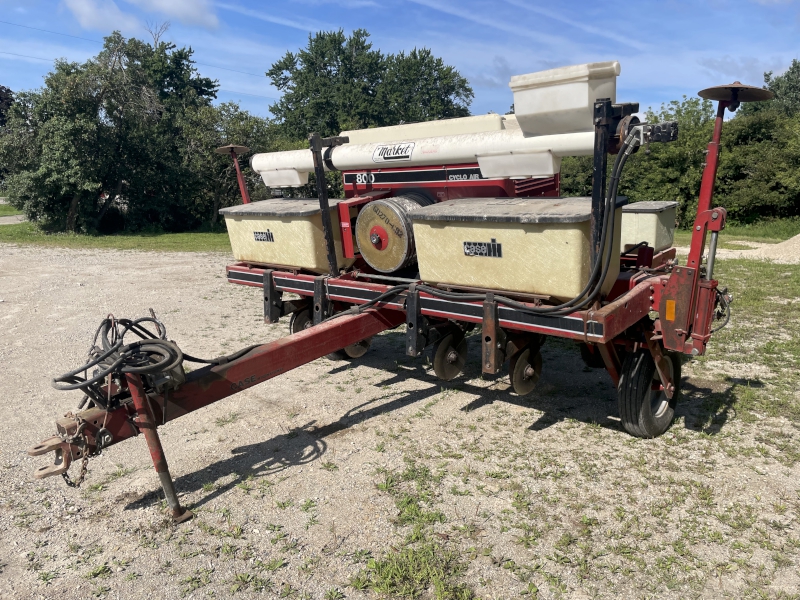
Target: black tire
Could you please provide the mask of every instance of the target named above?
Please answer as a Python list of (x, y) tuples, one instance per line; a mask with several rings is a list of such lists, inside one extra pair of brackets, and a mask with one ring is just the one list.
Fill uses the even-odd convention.
[(327, 358), (331, 360), (348, 360), (360, 358), (366, 354), (371, 344), (372, 336), (356, 343), (326, 355)]
[(663, 434), (670, 426), (674, 417), (674, 410), (680, 394), (681, 366), (681, 357), (673, 353), (664, 353), (672, 371), (671, 376), (675, 390), (672, 399), (668, 399), (663, 391), (653, 358), (648, 350), (644, 349), (627, 355), (624, 360), (618, 390), (619, 411), (622, 424), (625, 430), (633, 436), (644, 438), (654, 438)]
[(290, 334), (297, 333), (313, 326), (313, 320), (309, 310), (302, 310), (292, 313), (289, 324)]

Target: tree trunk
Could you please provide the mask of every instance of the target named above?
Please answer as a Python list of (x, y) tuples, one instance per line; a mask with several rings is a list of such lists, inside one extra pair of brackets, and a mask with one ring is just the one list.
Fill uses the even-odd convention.
[(80, 198), (79, 192), (76, 192), (71, 201), (68, 212), (66, 224), (66, 230), (70, 232), (74, 232), (76, 227), (76, 223)]
[(120, 195), (123, 182), (122, 177), (117, 182), (114, 193), (109, 196), (105, 201), (102, 207), (97, 220), (98, 226), (102, 220), (107, 211), (110, 207), (114, 200)]

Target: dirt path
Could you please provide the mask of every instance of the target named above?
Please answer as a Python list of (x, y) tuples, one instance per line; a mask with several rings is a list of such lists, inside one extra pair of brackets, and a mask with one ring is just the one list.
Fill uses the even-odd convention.
[(27, 220), (24, 215), (12, 215), (10, 216), (0, 217), (0, 225), (8, 225), (21, 223)]
[[(718, 248), (716, 256), (720, 259), (735, 259), (740, 258), (758, 260), (766, 260), (781, 264), (800, 264), (800, 234), (780, 243), (764, 243), (743, 241), (727, 242), (728, 248)], [(679, 254), (688, 254), (689, 247), (678, 247)], [(740, 245), (741, 249), (735, 248)]]
[[(78, 491), (57, 480), (32, 481), (31, 472), (44, 462), (27, 457), (24, 450), (54, 432), (54, 419), (76, 406), (79, 396), (50, 389), (49, 378), (81, 363), (97, 323), (107, 314), (139, 317), (152, 306), (184, 351), (209, 357), (286, 334), (287, 324), (263, 325), (260, 290), (225, 283), (226, 255), (67, 250), (0, 246), (0, 598), (143, 598), (270, 597), (327, 599), (377, 597), (365, 589), (383, 584), (387, 596), (439, 586), (445, 597), (527, 598), (726, 597), (799, 593), (800, 464), (794, 458), (800, 435), (797, 424), (778, 418), (744, 423), (733, 406), (730, 381), (685, 367), (684, 396), (673, 428), (658, 440), (636, 440), (619, 431), (614, 390), (605, 372), (585, 369), (573, 345), (552, 340), (544, 347), (544, 372), (537, 392), (524, 400), (509, 394), (507, 376), (480, 377), (478, 341), (473, 337), (466, 374), (447, 385), (435, 379), (426, 358), (406, 358), (400, 331), (378, 336), (367, 356), (355, 363), (320, 360), (162, 427), (162, 440), (183, 501), (197, 512), (196, 520), (175, 528), (164, 516), (158, 484), (143, 440), (134, 439), (113, 447), (91, 461), (87, 483)], [(787, 451), (777, 450), (774, 441), (784, 439)]]

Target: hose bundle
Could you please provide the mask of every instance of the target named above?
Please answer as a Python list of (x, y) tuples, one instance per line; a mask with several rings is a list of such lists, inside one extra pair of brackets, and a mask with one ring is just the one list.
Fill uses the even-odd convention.
[[(182, 364), (184, 356), (179, 347), (173, 342), (166, 339), (166, 327), (154, 316), (135, 319), (117, 319), (110, 315), (100, 323), (96, 331), (85, 364), (53, 379), (52, 384), (55, 389), (65, 391), (81, 389), (86, 396), (82, 402), (81, 407), (85, 405), (87, 399), (102, 408), (107, 409), (108, 396), (102, 392), (101, 386), (108, 382), (109, 375), (118, 377), (129, 373), (142, 375), (167, 372)], [(129, 333), (139, 337), (134, 341), (125, 344), (125, 338)], [(144, 324), (150, 324), (155, 327), (156, 333), (151, 332)]]
[[(51, 383), (55, 389), (65, 391), (80, 389), (85, 395), (79, 406), (83, 410), (88, 402), (105, 410), (110, 409), (108, 390), (104, 393), (101, 387), (109, 382), (109, 377), (118, 378), (126, 374), (150, 375), (168, 372), (180, 366), (184, 361), (214, 365), (223, 364), (239, 358), (259, 345), (254, 345), (242, 349), (232, 354), (212, 359), (197, 358), (183, 353), (176, 343), (166, 339), (166, 328), (151, 310), (151, 316), (134, 319), (116, 319), (112, 314), (103, 320), (96, 331), (85, 363), (77, 368), (54, 378)], [(134, 334), (138, 339), (125, 344), (125, 337)], [(147, 325), (155, 329), (154, 333)]]

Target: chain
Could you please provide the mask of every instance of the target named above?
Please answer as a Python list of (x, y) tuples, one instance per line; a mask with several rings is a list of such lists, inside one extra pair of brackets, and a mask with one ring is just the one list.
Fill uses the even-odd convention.
[(89, 452), (88, 441), (83, 431), (86, 426), (86, 421), (71, 413), (69, 413), (65, 416), (74, 418), (78, 424), (78, 426), (75, 434), (63, 440), (67, 443), (80, 446), (83, 450), (80, 473), (77, 479), (72, 480), (67, 472), (62, 473), (62, 477), (67, 485), (74, 488), (79, 488), (86, 476), (88, 470)]
[(62, 476), (66, 484), (70, 487), (77, 488), (81, 485), (85, 478), (87, 473), (88, 467), (89, 456), (88, 451), (85, 451), (83, 457), (79, 476), (76, 480), (72, 480), (67, 472), (62, 473)]

